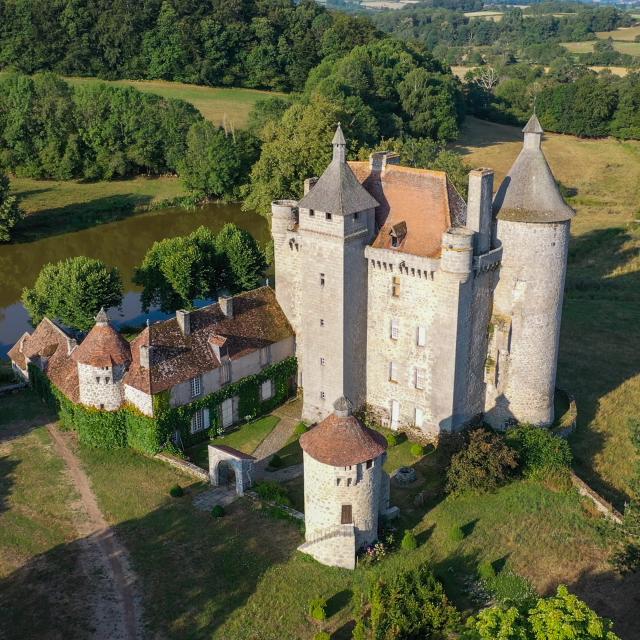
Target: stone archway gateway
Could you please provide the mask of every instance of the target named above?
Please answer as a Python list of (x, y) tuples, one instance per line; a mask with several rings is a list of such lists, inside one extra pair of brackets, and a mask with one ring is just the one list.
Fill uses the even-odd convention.
[(211, 484), (215, 486), (227, 486), (230, 479), (235, 486), (235, 490), (238, 495), (243, 495), (245, 490), (251, 487), (253, 483), (253, 465), (256, 458), (231, 447), (224, 445), (208, 445), (209, 463), (209, 475)]

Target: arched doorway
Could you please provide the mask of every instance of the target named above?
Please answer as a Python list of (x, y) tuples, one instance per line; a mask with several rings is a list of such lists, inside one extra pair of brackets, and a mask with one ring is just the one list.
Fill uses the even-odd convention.
[(225, 486), (231, 488), (235, 488), (237, 484), (236, 473), (233, 463), (227, 460), (223, 460), (219, 463), (217, 471), (218, 476), (217, 483), (220, 486)]
[(245, 489), (250, 487), (252, 483), (252, 471), (255, 458), (238, 450), (232, 448), (225, 445), (208, 445), (209, 461), (209, 472), (210, 482), (216, 486), (227, 487), (236, 491), (237, 495), (242, 495)]

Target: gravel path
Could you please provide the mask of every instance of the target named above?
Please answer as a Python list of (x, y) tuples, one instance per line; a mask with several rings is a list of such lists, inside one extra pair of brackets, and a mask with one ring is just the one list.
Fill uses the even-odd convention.
[(78, 459), (70, 448), (61, 432), (52, 424), (47, 426), (56, 451), (64, 461), (80, 498), (76, 506), (78, 532), (81, 536), (82, 564), (88, 576), (97, 585), (94, 594), (87, 594), (87, 599), (91, 602), (94, 612), (94, 640), (140, 640), (143, 636), (140, 614), (140, 599), (136, 592), (135, 579), (129, 565), (127, 551), (117, 538), (113, 529), (108, 524), (100, 510), (89, 480)]

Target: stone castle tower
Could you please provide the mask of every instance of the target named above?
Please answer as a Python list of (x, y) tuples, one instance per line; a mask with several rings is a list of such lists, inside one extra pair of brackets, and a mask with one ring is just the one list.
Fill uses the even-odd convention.
[(350, 412), (349, 403), (344, 397), (335, 402), (335, 411), (299, 439), (304, 458), (305, 516), (305, 542), (299, 549), (325, 564), (351, 569), (355, 568), (356, 551), (378, 539), (379, 516), (387, 513), (389, 500), (389, 477), (383, 469), (387, 444), (385, 438), (378, 432), (364, 427)]
[(112, 326), (104, 309), (101, 310), (96, 317), (96, 323), (79, 346), (73, 350), (71, 358), (76, 362), (78, 371), (79, 399), (82, 404), (110, 411), (118, 410), (124, 402), (124, 388), (123, 379), (131, 360), (131, 353), (129, 344)]
[(534, 114), (524, 129), (524, 146), (494, 199), (495, 233), (503, 248), (503, 257), (494, 298), (491, 341), (489, 347), (489, 356), (494, 365), (494, 374), (487, 387), (486, 419), (496, 426), (502, 426), (506, 421), (515, 420), (541, 425), (551, 424), (554, 419), (554, 395), (564, 287), (571, 220), (575, 214), (564, 201), (541, 148), (543, 129)]
[[(333, 140), (333, 159), (319, 180), (306, 181), (304, 198), (299, 202), (275, 202), (272, 208), (272, 229), (276, 262), (277, 295), (278, 301), (296, 331), (304, 397), (303, 419), (313, 422), (327, 415), (336, 399), (345, 396), (358, 407), (365, 402), (366, 358), (366, 325), (362, 320), (367, 314), (367, 265), (364, 259), (364, 248), (374, 238), (374, 211), (378, 203), (360, 183), (346, 161), (346, 142), (339, 124)], [(300, 270), (294, 261), (297, 252), (304, 253), (304, 268)]]

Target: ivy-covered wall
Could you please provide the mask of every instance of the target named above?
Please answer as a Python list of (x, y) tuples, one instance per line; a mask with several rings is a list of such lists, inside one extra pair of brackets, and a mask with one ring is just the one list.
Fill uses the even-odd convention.
[[(153, 396), (154, 418), (145, 416), (135, 406), (128, 404), (117, 411), (109, 412), (73, 403), (53, 385), (47, 376), (37, 366), (29, 365), (29, 376), (31, 384), (48, 405), (57, 411), (61, 425), (67, 429), (76, 430), (80, 441), (91, 446), (103, 448), (116, 448), (128, 446), (137, 450), (153, 454), (160, 450), (175, 430), (179, 430), (185, 447), (216, 435), (220, 425), (220, 404), (230, 397), (239, 396), (239, 416), (255, 418), (268, 413), (281, 404), (294, 392), (297, 362), (294, 356), (285, 360), (267, 367), (259, 373), (240, 380), (189, 404), (174, 408), (170, 407), (168, 391)], [(191, 418), (197, 410), (209, 408), (211, 423), (211, 428), (193, 435), (190, 431)], [(274, 396), (263, 403), (260, 399), (260, 385), (269, 378), (273, 380)]]

